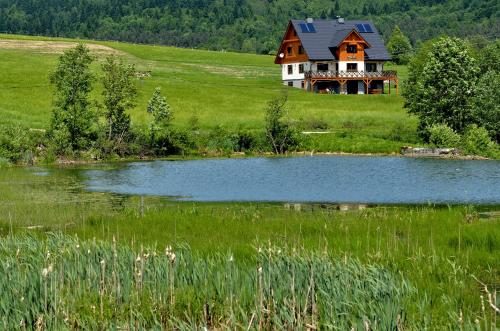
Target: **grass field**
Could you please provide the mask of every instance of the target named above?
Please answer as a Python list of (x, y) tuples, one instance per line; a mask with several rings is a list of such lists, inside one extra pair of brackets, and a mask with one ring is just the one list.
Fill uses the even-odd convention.
[[(111, 52), (121, 55), (127, 62), (135, 64), (138, 70), (151, 71), (152, 77), (138, 81), (139, 95), (137, 106), (131, 113), (133, 122), (143, 126), (150, 120), (145, 110), (147, 102), (156, 86), (161, 86), (175, 113), (174, 125), (185, 128), (193, 116), (198, 117), (201, 129), (210, 129), (219, 124), (229, 129), (244, 128), (252, 130), (263, 129), (265, 103), (285, 89), (289, 92), (289, 117), (298, 123), (320, 120), (328, 123), (331, 133), (314, 138), (317, 151), (374, 152), (386, 153), (398, 152), (400, 146), (416, 143), (416, 119), (407, 115), (402, 107), (403, 101), (401, 96), (391, 95), (318, 95), (283, 87), (280, 81), (280, 68), (273, 63), (274, 58), (270, 56), (173, 48), (160, 46), (135, 45), (123, 43), (89, 41), (92, 46), (101, 45), (95, 52), (99, 59)], [(55, 66), (59, 55), (72, 40), (0, 35), (0, 110), (1, 114), (0, 123), (19, 123), (33, 128), (42, 129), (48, 125), (50, 119), (52, 100), (48, 76)], [(397, 69), (402, 81), (407, 75), (405, 67), (387, 66), (387, 69)], [(98, 83), (94, 98), (100, 100)], [(95, 63), (94, 70), (99, 76), (99, 66)]]
[[(111, 254), (109, 244), (115, 240), (127, 252), (124, 256), (133, 256), (142, 250), (161, 254), (169, 244), (176, 251), (206, 261), (233, 256), (242, 269), (258, 267), (257, 250), (271, 247), (288, 252), (303, 252), (295, 257), (287, 255), (292, 260), (299, 256), (307, 261), (314, 254), (320, 254), (329, 261), (348, 261), (359, 264), (361, 268), (382, 268), (398, 279), (395, 284), (404, 314), (405, 326), (411, 330), (477, 329), (495, 330), (495, 317), (476, 278), (487, 284), (492, 291), (499, 288), (500, 228), (498, 219), (477, 219), (477, 207), (435, 207), (431, 206), (399, 207), (379, 207), (358, 211), (344, 212), (319, 209), (308, 212), (287, 211), (279, 204), (229, 203), (183, 203), (151, 197), (145, 199), (143, 209), (139, 197), (118, 196), (84, 191), (79, 173), (76, 169), (62, 168), (47, 174), (44, 169), (8, 169), (0, 173), (0, 234), (6, 247), (50, 246), (52, 251), (75, 244), (70, 238), (50, 239), (43, 241), (47, 233), (59, 233), (78, 237), (81, 246), (93, 245), (105, 254)], [(98, 277), (94, 288), (96, 294), (82, 299), (87, 306), (92, 305), (99, 307)], [(90, 313), (71, 301), (66, 303), (82, 316)], [(64, 268), (81, 275), (80, 267), (68, 262)], [(21, 248), (25, 259), (42, 262), (42, 257), (31, 256)], [(15, 260), (16, 249), (4, 248), (4, 254)], [(248, 323), (251, 316), (247, 314), (234, 319)], [(225, 303), (222, 315), (229, 319), (229, 306)], [(197, 323), (203, 323), (202, 312), (196, 310)], [(197, 284), (187, 292), (202, 293)], [(92, 268), (99, 270), (99, 259), (95, 257)], [(61, 266), (56, 253), (53, 266)], [(179, 319), (188, 324), (192, 322), (185, 316)], [(22, 278), (24, 273), (20, 268), (15, 274)], [(36, 237), (25, 238), (26, 232)], [(186, 246), (191, 248), (187, 253), (183, 253)], [(181, 282), (180, 287), (189, 286)], [(70, 259), (78, 259), (72, 254)]]

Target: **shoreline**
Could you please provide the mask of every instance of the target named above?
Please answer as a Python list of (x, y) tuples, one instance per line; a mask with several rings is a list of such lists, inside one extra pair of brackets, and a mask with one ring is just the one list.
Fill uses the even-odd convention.
[(271, 152), (255, 153), (234, 152), (229, 154), (218, 154), (218, 153), (199, 155), (173, 155), (165, 157), (150, 157), (146, 156), (142, 157), (128, 157), (116, 159), (101, 159), (97, 160), (81, 159), (59, 159), (53, 162), (47, 163), (34, 161), (32, 164), (11, 164), (3, 169), (13, 167), (48, 166), (66, 166), (89, 165), (109, 163), (120, 163), (150, 161), (183, 161), (209, 159), (247, 158), (254, 158), (265, 157), (272, 158), (318, 156), (330, 157), (343, 156), (374, 157), (384, 157), (423, 158), (449, 160), (490, 160), (495, 161), (495, 159), (472, 155), (441, 155), (409, 154), (405, 154), (393, 152), (389, 153), (374, 153), (366, 152), (360, 153), (340, 152), (336, 151), (328, 152), (302, 151), (296, 151), (283, 154), (275, 154)]

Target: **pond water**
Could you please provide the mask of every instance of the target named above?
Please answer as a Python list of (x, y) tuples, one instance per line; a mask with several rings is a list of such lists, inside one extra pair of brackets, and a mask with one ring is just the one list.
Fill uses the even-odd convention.
[(161, 161), (128, 163), (115, 169), (99, 170), (82, 170), (88, 190), (123, 194), (164, 196), (193, 201), (253, 201), (298, 202), (362, 203), (383, 204), (448, 203), (500, 204), (500, 161), (444, 160), (440, 159), (392, 157), (336, 156), (314, 157), (210, 159), (183, 161)]

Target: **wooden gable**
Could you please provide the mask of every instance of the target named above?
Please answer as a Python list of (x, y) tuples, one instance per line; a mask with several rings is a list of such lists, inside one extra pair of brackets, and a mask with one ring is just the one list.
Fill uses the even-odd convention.
[[(365, 55), (364, 49), (368, 47), (369, 49), (370, 45), (354, 28), (338, 46), (336, 53), (337, 59), (340, 61), (364, 61)], [(349, 52), (349, 48), (356, 47), (356, 53)]]
[(289, 22), (286, 32), (283, 38), (281, 43), (277, 54), (275, 60), (275, 64), (281, 64), (301, 62), (307, 62), (309, 59), (305, 50), (302, 45), (297, 33), (291, 22)]

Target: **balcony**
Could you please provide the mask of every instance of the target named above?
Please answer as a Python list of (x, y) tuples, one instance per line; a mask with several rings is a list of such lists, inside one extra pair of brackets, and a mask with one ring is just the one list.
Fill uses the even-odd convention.
[(376, 72), (356, 71), (309, 71), (304, 73), (305, 79), (314, 80), (378, 80), (397, 80), (397, 71), (380, 71)]
[[(389, 95), (391, 92), (391, 83), (393, 84), (396, 90), (396, 94), (398, 94), (398, 77), (396, 71), (377, 71), (375, 72), (367, 71), (309, 71), (304, 73), (304, 89), (310, 91), (315, 91), (319, 93), (323, 93), (322, 91), (338, 90), (338, 93), (343, 94), (356, 94), (361, 93), (357, 81), (362, 81), (364, 84), (364, 89), (363, 94), (380, 94), (384, 93), (384, 81), (388, 82)], [(337, 86), (331, 83), (336, 82)]]

